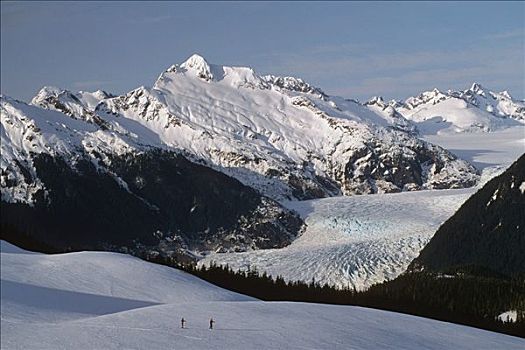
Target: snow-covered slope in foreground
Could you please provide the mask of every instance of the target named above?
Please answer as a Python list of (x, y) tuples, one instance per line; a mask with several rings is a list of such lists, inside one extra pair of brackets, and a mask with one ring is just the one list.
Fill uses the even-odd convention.
[[(525, 343), (522, 339), (463, 326), (389, 312), (356, 307), (280, 302), (262, 302), (218, 288), (177, 270), (151, 264), (123, 255), (111, 253), (77, 253), (52, 256), (25, 252), (2, 241), (1, 265), (2, 277), (1, 349), (283, 349), (327, 349), (376, 349), (380, 348), (403, 349), (523, 349)], [(215, 330), (207, 330), (207, 322), (210, 316), (216, 320)], [(185, 317), (188, 329), (179, 328), (179, 317)]]

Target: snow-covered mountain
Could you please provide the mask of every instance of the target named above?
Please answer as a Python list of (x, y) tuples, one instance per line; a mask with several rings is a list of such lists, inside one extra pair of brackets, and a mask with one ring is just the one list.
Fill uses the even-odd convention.
[(285, 246), (299, 233), (303, 222), (296, 215), (276, 202), (222, 173), (189, 161), (182, 155), (165, 149), (160, 143), (155, 144), (143, 128), (131, 127), (124, 131), (115, 123), (102, 127), (95, 113), (86, 114), (74, 96), (65, 92), (58, 92), (55, 97), (40, 100), (57, 102), (51, 105), (71, 112), (66, 115), (55, 110), (44, 109), (4, 97), (1, 98), (2, 135), (1, 156), (2, 224), (31, 235), (33, 239), (60, 249), (133, 249), (136, 254), (157, 250), (172, 255), (188, 255), (209, 250), (240, 251), (251, 249)]
[[(401, 274), (429, 241), (440, 226), (472, 195), (493, 177), (500, 174), (525, 152), (525, 125), (492, 132), (472, 133), (455, 133), (443, 135), (432, 135), (432, 141), (449, 149), (483, 170), (478, 186), (466, 189), (417, 191), (392, 194), (379, 194), (368, 196), (343, 196), (302, 201), (290, 201), (283, 204), (300, 213), (306, 225), (305, 231), (288, 246), (280, 249), (269, 249), (238, 253), (210, 254), (198, 263), (207, 264), (213, 261), (218, 264), (227, 264), (234, 269), (256, 268), (273, 276), (282, 276), (288, 280), (315, 281), (343, 287), (353, 286), (357, 289), (365, 289), (376, 283), (380, 283), (394, 278)], [(471, 222), (472, 216), (465, 216), (466, 221)]]
[[(291, 243), (302, 231), (302, 220), (274, 200), (316, 198), (344, 194), (466, 187), (477, 183), (479, 176), (474, 168), (445, 149), (419, 139), (423, 124), (404, 118), (407, 111), (418, 113), (450, 103), (468, 104), (456, 119), (463, 119), (465, 110), (477, 117), (482, 113), (489, 121), (502, 120), (503, 126), (518, 124), (519, 106), (506, 94), (501, 94), (497, 111), (511, 114), (504, 118), (479, 109), (494, 95), (474, 86), (457, 97), (437, 91), (422, 94), (403, 103), (376, 98), (364, 104), (351, 100), (329, 96), (320, 89), (294, 77), (259, 76), (250, 68), (213, 65), (196, 54), (185, 62), (168, 67), (151, 88), (141, 87), (119, 97), (105, 92), (77, 93), (50, 87), (43, 88), (29, 104), (1, 96), (1, 178), (2, 208), (10, 222), (32, 232), (45, 231), (47, 239), (81, 249), (99, 247), (136, 247), (137, 242), (170, 254), (189, 254), (195, 257), (212, 252), (241, 252), (267, 248), (281, 248)], [(352, 284), (359, 288), (396, 276), (420, 250), (449, 211), (434, 215), (431, 210), (419, 216), (436, 218), (422, 231), (417, 217), (411, 218), (413, 211), (401, 210), (409, 226), (394, 224), (400, 218), (390, 218), (385, 226), (397, 226), (369, 237), (348, 237), (343, 226), (336, 245), (321, 239), (311, 255), (323, 260), (327, 269), (291, 269), (288, 278), (309, 280), (313, 277), (335, 284)], [(303, 215), (310, 227), (290, 249), (247, 253), (235, 265), (252, 264), (266, 270), (261, 256), (283, 257), (295, 252), (297, 266), (304, 266), (304, 250), (294, 248), (307, 240), (315, 225), (325, 232), (332, 226), (331, 218), (318, 225), (315, 220)], [(344, 199), (334, 201), (334, 207), (355, 205), (364, 210), (347, 210), (343, 222), (336, 209), (335, 220), (353, 225), (352, 215), (363, 217), (363, 222), (385, 211), (397, 212), (397, 201), (368, 205), (366, 200)], [(478, 150), (481, 144), (469, 143), (460, 155), (483, 166)], [(238, 259), (237, 254), (213, 256), (220, 262)], [(356, 252), (355, 246), (362, 247), (349, 261), (347, 252)], [(272, 273), (285, 275), (288, 270), (276, 268)], [(448, 207), (455, 209), (465, 198), (459, 199)], [(68, 235), (81, 221), (81, 228)], [(417, 230), (407, 229), (413, 222)]]
[[(275, 199), (295, 199), (316, 198), (341, 194), (355, 194), (438, 188), (454, 188), (472, 186), (479, 179), (475, 169), (449, 152), (415, 137), (413, 127), (395, 111), (386, 115), (351, 100), (328, 96), (321, 90), (293, 77), (259, 76), (250, 68), (210, 65), (200, 56), (194, 55), (182, 64), (172, 66), (162, 73), (152, 88), (140, 87), (122, 96), (112, 97), (106, 93), (74, 93), (53, 88), (43, 88), (32, 101), (32, 107), (2, 96), (2, 130), (7, 156), (2, 155), (2, 171), (10, 186), (2, 187), (3, 194), (7, 188), (19, 194), (14, 197), (2, 194), (6, 201), (13, 197), (30, 203), (31, 187), (40, 186), (33, 170), (30, 181), (22, 175), (21, 164), (31, 164), (29, 153), (62, 154), (67, 159), (79, 154), (86, 155), (101, 167), (108, 164), (110, 156), (141, 152), (153, 148), (181, 152), (195, 161), (208, 165)], [(47, 112), (42, 109), (56, 111), (62, 114)]]
[[(47, 255), (25, 251), (1, 241), (1, 303), (2, 307), (0, 347), (4, 349), (200, 349), (294, 349), (317, 348), (368, 350), (387, 347), (401, 349), (455, 349), (522, 349), (525, 341), (519, 338), (455, 324), (391, 312), (359, 307), (286, 302), (264, 302), (219, 288), (178, 270), (150, 263), (122, 254), (93, 252)], [(216, 321), (214, 329), (209, 331), (207, 323), (211, 316)], [(187, 320), (186, 329), (179, 329), (182, 316)]]
[(42, 88), (32, 100), (30, 104), (47, 109), (55, 110), (65, 114), (73, 118), (84, 120), (88, 122), (95, 123), (102, 128), (106, 127), (105, 122), (93, 112), (99, 102), (114, 95), (112, 95), (100, 90), (92, 93), (88, 92), (80, 92), (76, 94), (66, 90), (61, 90), (55, 87), (46, 86)]
[[(470, 185), (474, 179), (468, 166), (442, 150), (394, 129), (389, 120), (353, 102), (327, 96), (319, 89), (311, 86), (299, 79), (289, 77), (259, 76), (250, 68), (210, 65), (202, 57), (194, 55), (184, 63), (172, 66), (160, 76), (152, 89), (141, 88), (121, 97), (104, 101), (97, 111), (107, 118), (113, 114), (137, 121), (155, 132), (164, 143), (186, 151), (274, 198), (313, 198), (336, 194), (390, 192), (405, 189), (451, 187)], [(180, 125), (167, 127), (168, 121), (179, 120)]]
[(386, 103), (381, 97), (375, 97), (364, 103), (385, 115), (400, 115), (418, 130), (421, 135), (434, 134), (441, 132), (488, 132), (525, 124), (525, 103), (513, 99), (507, 91), (499, 92), (490, 91), (479, 84), (475, 82), (470, 88), (462, 91), (451, 91), (443, 92), (437, 89), (423, 92), (417, 96), (409, 98), (403, 102), (393, 100)]
[(463, 99), (475, 106), (490, 113), (495, 116), (505, 118), (510, 118), (525, 122), (525, 103), (522, 101), (517, 101), (510, 95), (508, 91), (496, 92), (489, 90), (477, 83), (473, 83), (469, 89), (462, 91), (449, 91), (448, 94), (453, 97), (458, 97)]
[(380, 115), (383, 115), (387, 119), (389, 123), (393, 125), (397, 128), (408, 132), (413, 134), (417, 134), (417, 129), (414, 123), (407, 119), (397, 110), (403, 106), (400, 102), (394, 100), (388, 101), (384, 101), (383, 97), (379, 96), (375, 96), (363, 104)]

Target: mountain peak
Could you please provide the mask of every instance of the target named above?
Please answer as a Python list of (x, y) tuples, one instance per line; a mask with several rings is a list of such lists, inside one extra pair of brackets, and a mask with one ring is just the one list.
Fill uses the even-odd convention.
[[(212, 66), (201, 56), (197, 54), (194, 54), (191, 56), (181, 64), (175, 64), (169, 67), (164, 73), (184, 73), (188, 72), (191, 76), (193, 74), (199, 78), (208, 81), (213, 80), (214, 76), (212, 72)], [(159, 79), (163, 78), (162, 73)]]
[(385, 104), (384, 100), (382, 96), (374, 96), (364, 103), (364, 105), (377, 105), (383, 107), (385, 106)]
[(63, 90), (57, 87), (53, 86), (43, 86), (34, 97), (41, 96), (56, 95), (60, 94)]
[(196, 54), (192, 54), (187, 60), (182, 63), (181, 62), (181, 67), (200, 65), (208, 65), (208, 63), (204, 57), (200, 55), (195, 53)]
[(485, 95), (485, 91), (484, 87), (480, 84), (476, 82), (474, 82), (470, 88), (469, 90), (470, 90), (475, 93), (479, 95)]
[(195, 72), (198, 77), (208, 81), (213, 79), (213, 75), (211, 71), (211, 68), (207, 61), (201, 56), (197, 54), (193, 54), (193, 55), (189, 57), (186, 61), (180, 64), (180, 68), (182, 68), (186, 70)]
[(503, 91), (498, 94), (500, 95), (506, 98), (506, 99), (513, 100), (512, 95), (511, 97), (510, 93), (506, 90)]
[(89, 94), (98, 97), (103, 98), (114, 97), (114, 95), (105, 91), (105, 90), (98, 89), (98, 90), (90, 92), (91, 91), (78, 91), (78, 94), (82, 95)]
[(45, 104), (45, 101), (50, 98), (55, 98), (64, 93), (69, 91), (61, 89), (57, 87), (51, 86), (43, 86), (33, 98), (30, 103), (31, 104), (36, 105), (40, 105)]
[(370, 102), (374, 102), (374, 101), (382, 103), (384, 102), (384, 100), (383, 96), (375, 96), (371, 98), (370, 101)]

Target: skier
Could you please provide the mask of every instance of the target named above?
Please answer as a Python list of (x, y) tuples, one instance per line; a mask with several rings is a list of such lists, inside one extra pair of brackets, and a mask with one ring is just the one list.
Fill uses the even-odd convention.
[(181, 320), (181, 328), (184, 329), (185, 327), (186, 320), (183, 318)]
[(209, 325), (209, 329), (213, 329), (213, 325), (215, 322), (212, 317), (211, 319), (210, 317)]

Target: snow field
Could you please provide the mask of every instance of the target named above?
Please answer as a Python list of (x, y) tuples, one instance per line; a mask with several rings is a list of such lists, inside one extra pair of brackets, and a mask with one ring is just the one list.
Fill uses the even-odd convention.
[[(25, 252), (2, 241), (1, 266), (2, 275), (1, 292), (1, 349), (270, 349), (379, 349), (383, 348), (414, 349), (519, 349), (525, 346), (525, 340), (486, 331), (402, 314), (357, 307), (284, 302), (263, 302), (218, 288), (183, 272), (114, 253), (82, 253), (47, 255)], [(214, 330), (208, 330), (208, 321), (211, 316), (216, 322)], [(180, 329), (180, 317), (187, 319), (187, 329)], [(49, 303), (50, 298), (55, 298), (57, 303)]]

